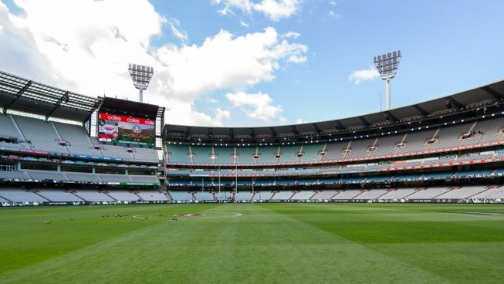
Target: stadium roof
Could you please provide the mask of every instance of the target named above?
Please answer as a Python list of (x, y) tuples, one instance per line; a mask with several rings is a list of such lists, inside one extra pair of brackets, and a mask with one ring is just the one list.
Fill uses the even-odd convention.
[(164, 115), (164, 108), (154, 105), (143, 103), (112, 98), (106, 97), (103, 101), (100, 107), (100, 111), (108, 111), (113, 113), (122, 114), (129, 114), (139, 116), (145, 116), (151, 118), (156, 118), (161, 111)]
[(185, 143), (236, 144), (248, 144), (270, 143), (325, 140), (340, 138), (350, 138), (362, 135), (378, 135), (385, 132), (405, 130), (424, 125), (434, 125), (457, 119), (465, 119), (474, 118), (478, 116), (497, 112), (501, 113), (504, 109), (504, 80), (455, 94), (399, 108), (358, 116), (340, 119), (318, 122), (279, 126), (235, 128), (187, 126), (166, 124), (163, 133), (164, 140)]
[(26, 79), (4, 72), (0, 71), (0, 106), (5, 114), (9, 110), (20, 111), (45, 116), (46, 120), (51, 117), (81, 122), (85, 121), (101, 103), (103, 98), (96, 98), (83, 95), (60, 89)]

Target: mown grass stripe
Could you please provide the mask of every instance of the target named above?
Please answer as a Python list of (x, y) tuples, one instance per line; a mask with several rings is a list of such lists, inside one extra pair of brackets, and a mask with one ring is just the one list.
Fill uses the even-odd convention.
[[(0, 223), (10, 223), (11, 234), (0, 233), (0, 263), (5, 264), (18, 258), (23, 259), (17, 268), (0, 270), (1, 283), (218, 283), (470, 283), (482, 279), (487, 283), (498, 283), (504, 275), (498, 265), (502, 260), (502, 234), (490, 237), (504, 227), (502, 218), (480, 220), (461, 214), (450, 214), (460, 208), (455, 206), (425, 207), (420, 206), (315, 204), (200, 204), (190, 205), (71, 207), (54, 209), (42, 208), (16, 210), (0, 211)], [(201, 213), (201, 217), (185, 217), (172, 220), (174, 214)], [(38, 218), (52, 215), (53, 224), (44, 226)], [(240, 213), (241, 217), (207, 218), (203, 216), (226, 216), (233, 213)], [(145, 220), (130, 218), (134, 215), (151, 216)], [(434, 228), (442, 240), (430, 237)], [(101, 217), (115, 214), (129, 215), (126, 217)], [(47, 254), (32, 261), (34, 253)], [(31, 242), (25, 243), (30, 238), (22, 237), (31, 230)]]

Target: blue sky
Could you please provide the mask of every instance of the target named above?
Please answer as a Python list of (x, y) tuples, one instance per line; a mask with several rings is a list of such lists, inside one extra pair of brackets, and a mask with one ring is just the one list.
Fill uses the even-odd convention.
[(504, 9), (504, 1), (436, 0), (415, 1), (327, 0), (193, 0), (189, 1), (53, 0), (0, 0), (0, 70), (89, 96), (110, 96), (132, 100), (138, 97), (127, 72), (128, 62), (154, 66), (155, 76), (144, 96), (147, 102), (167, 107), (165, 123), (210, 126), (229, 126), (238, 127), (276, 125), (323, 121), (371, 113), (385, 109), (385, 86), (373, 65), (373, 56), (401, 49), (402, 59), (396, 76), (391, 82), (392, 108), (436, 98), (504, 79), (504, 21), (501, 14)]

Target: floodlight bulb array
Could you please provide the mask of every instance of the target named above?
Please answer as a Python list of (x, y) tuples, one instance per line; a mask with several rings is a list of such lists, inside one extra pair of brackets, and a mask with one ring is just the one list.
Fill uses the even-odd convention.
[(400, 61), (401, 57), (401, 53), (398, 49), (398, 51), (391, 52), (381, 55), (375, 56), (374, 59), (374, 63), (379, 73), (381, 78), (390, 78), (394, 77), (397, 71)]
[(129, 64), (129, 69), (128, 69), (132, 80), (135, 87), (136, 88), (140, 90), (145, 90), (147, 89), (154, 72), (153, 67), (141, 65), (133, 64)]

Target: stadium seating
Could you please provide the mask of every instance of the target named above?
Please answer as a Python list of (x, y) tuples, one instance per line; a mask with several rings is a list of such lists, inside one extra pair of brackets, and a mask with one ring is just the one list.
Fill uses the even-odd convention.
[(0, 179), (15, 180), (31, 180), (32, 178), (24, 171), (0, 171)]
[(106, 193), (98, 190), (73, 190), (73, 194), (82, 199), (83, 200), (91, 202), (109, 202), (116, 201)]
[(416, 192), (412, 194), (407, 197), (408, 200), (413, 200), (417, 199), (418, 200), (429, 199), (433, 199), (449, 191), (451, 189), (447, 188), (440, 187), (438, 188), (434, 187), (432, 188), (420, 188), (416, 190)]
[[(490, 115), (479, 112), (479, 108), (453, 115), (452, 110), (420, 111), (422, 118), (411, 123), (388, 118), (384, 123), (380, 118), (368, 124), (364, 118), (346, 122), (332, 121), (327, 124), (335, 125), (334, 136), (316, 140), (328, 133), (309, 125), (258, 128), (250, 131), (236, 128), (245, 141), (231, 141), (232, 129), (179, 131), (177, 135), (187, 140), (169, 141), (167, 138), (162, 146), (164, 151), (120, 142), (98, 142), (92, 121), (78, 121), (77, 124), (52, 120), (51, 115), (35, 115), (33, 118), (16, 112), (0, 115), (0, 202), (179, 202), (230, 200), (233, 199), (240, 202), (468, 202), (481, 199), (501, 199), (504, 171), (499, 164), (504, 161), (504, 151), (500, 145), (504, 144), (504, 117), (499, 109)], [(158, 172), (164, 159), (168, 170), (165, 177), (162, 172)], [(214, 192), (218, 186), (222, 195), (217, 197)], [(200, 140), (213, 140), (212, 144)], [(376, 113), (383, 120), (383, 113)], [(255, 143), (247, 142), (251, 138)]]
[(386, 193), (380, 196), (379, 199), (384, 200), (401, 200), (406, 198), (410, 195), (416, 192), (416, 188), (399, 188), (397, 189), (388, 189)]
[(204, 192), (199, 191), (195, 191), (197, 192), (194, 192), (194, 199), (198, 201), (214, 201), (215, 199), (214, 195), (212, 192), (202, 191)]
[(374, 189), (372, 190), (362, 191), (362, 192), (358, 197), (358, 199), (365, 200), (373, 200), (381, 198), (382, 196), (388, 192), (387, 189)]
[(32, 190), (34, 190), (41, 196), (46, 199), (52, 202), (80, 202), (85, 201), (72, 193), (67, 191), (63, 189), (40, 189), (36, 188)]
[(136, 194), (137, 195), (143, 200), (146, 201), (169, 201), (169, 198), (164, 194), (158, 191), (150, 190), (140, 190), (142, 191), (137, 191)]
[[(234, 195), (235, 200), (239, 202), (244, 201), (251, 201), (254, 194), (251, 192), (245, 191), (237, 192), (237, 193), (238, 194)], [(231, 199), (233, 198), (233, 195), (230, 195)]]
[(31, 147), (34, 150), (53, 152), (56, 153), (69, 154), (69, 153), (65, 145), (60, 145), (59, 141), (63, 140), (58, 134), (54, 125), (52, 122), (45, 122), (41, 120), (20, 116), (14, 116), (14, 120), (18, 126), (25, 140), (30, 141)]
[(282, 191), (274, 192), (270, 200), (290, 200), (290, 199), (294, 194), (292, 191), (288, 190), (284, 191)]
[(466, 199), (481, 192), (486, 190), (486, 188), (482, 186), (469, 186), (465, 187), (450, 187), (448, 192), (442, 194), (435, 197), (435, 199)]
[(471, 196), (472, 199), (504, 199), (504, 187), (500, 186), (489, 186), (486, 190)]
[(171, 198), (171, 200), (180, 201), (193, 201), (193, 195), (186, 191), (173, 191), (171, 190), (167, 192)]
[(44, 180), (63, 181), (67, 181), (69, 180), (67, 176), (64, 173), (51, 171), (44, 171), (26, 170), (26, 172), (32, 179), (41, 181)]
[(332, 197), (330, 198), (333, 200), (347, 200), (356, 198), (358, 195), (362, 193), (362, 190), (352, 189), (348, 189), (350, 190), (342, 190), (338, 191), (338, 193)]
[(244, 146), (240, 147), (236, 147), (236, 152), (238, 156), (237, 163), (242, 164), (256, 164), (256, 163), (258, 159), (254, 159), (254, 155), (258, 154), (258, 147), (247, 147)]
[(118, 201), (127, 201), (131, 202), (133, 201), (137, 201), (141, 199), (135, 192), (122, 190), (109, 190), (107, 194), (109, 196), (115, 200)]
[(23, 189), (13, 188), (2, 188), (0, 192), (0, 197), (5, 200), (12, 202), (45, 202), (50, 201), (39, 195), (34, 191), (28, 191)]
[(76, 125), (64, 124), (55, 122), (54, 125), (61, 138), (67, 145), (68, 152), (71, 154), (78, 155), (101, 156), (101, 154), (94, 146), (84, 128)]
[(314, 192), (309, 190), (304, 190), (306, 191), (298, 191), (294, 192), (294, 195), (289, 199), (292, 200), (308, 200), (315, 194)]
[(326, 190), (322, 191), (319, 191), (314, 194), (310, 199), (313, 200), (320, 200), (318, 201), (326, 200), (330, 199), (338, 193), (338, 191), (334, 190)]

